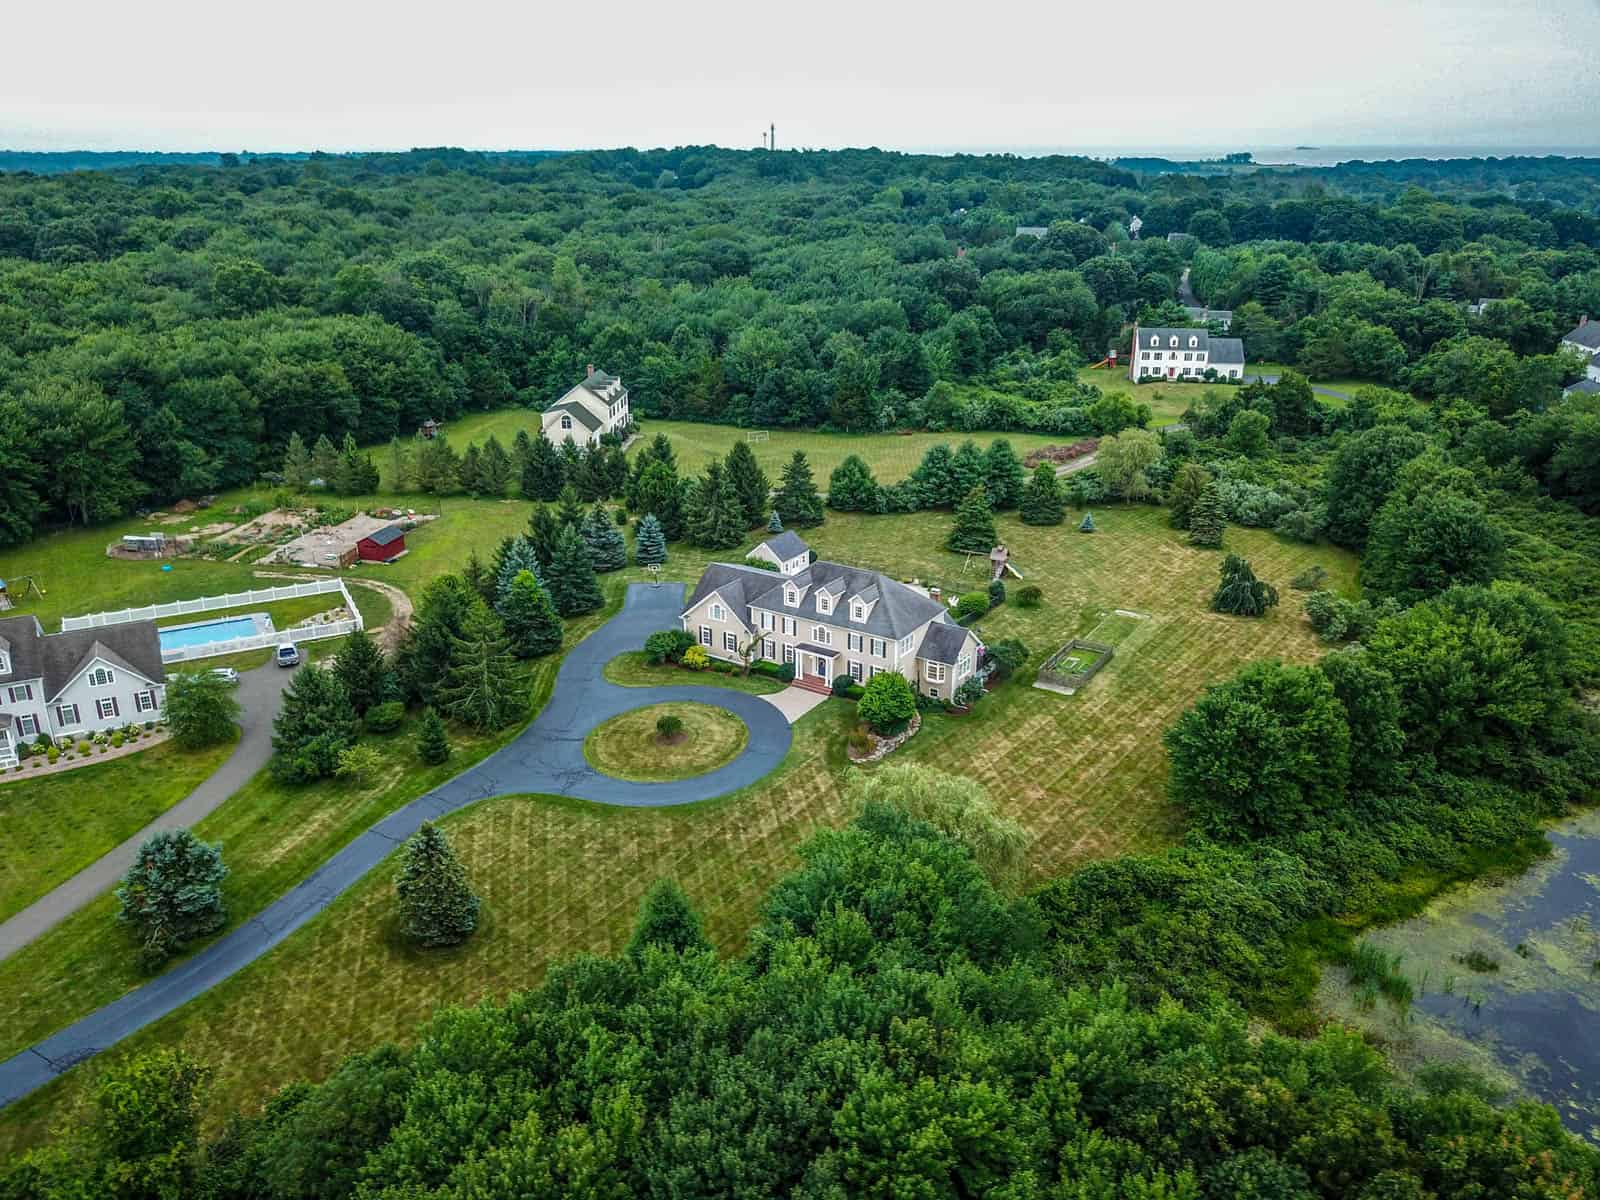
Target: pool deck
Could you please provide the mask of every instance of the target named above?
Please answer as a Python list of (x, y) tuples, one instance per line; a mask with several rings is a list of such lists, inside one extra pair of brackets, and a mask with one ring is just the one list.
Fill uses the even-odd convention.
[[(162, 650), (183, 648), (276, 632), (269, 614), (259, 612), (230, 617), (208, 619), (161, 627), (157, 630)], [(213, 626), (235, 626), (244, 621), (251, 621), (252, 627), (247, 631), (241, 628), (233, 631), (226, 637), (209, 638), (202, 640), (180, 640), (169, 643), (166, 639), (167, 634)]]

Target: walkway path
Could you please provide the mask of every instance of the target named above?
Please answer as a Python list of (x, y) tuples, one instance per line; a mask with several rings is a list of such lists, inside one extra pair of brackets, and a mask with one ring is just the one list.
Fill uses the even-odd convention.
[[(676, 625), (683, 600), (683, 585), (632, 584), (622, 612), (577, 645), (563, 661), (551, 699), (536, 720), (506, 747), (370, 827), (279, 900), (194, 956), (0, 1065), (0, 1108), (9, 1105), (75, 1065), (168, 1014), (270, 951), (371, 870), (421, 825), (480, 800), (508, 794), (551, 793), (615, 805), (649, 807), (679, 805), (720, 796), (756, 782), (778, 766), (789, 749), (792, 734), (785, 716), (761, 697), (721, 688), (690, 685), (648, 688), (621, 687), (603, 679), (603, 665), (619, 654), (639, 647), (649, 632)], [(692, 701), (724, 708), (741, 718), (750, 730), (745, 752), (716, 771), (684, 780), (661, 783), (632, 783), (605, 776), (589, 767), (581, 752), (585, 733), (606, 719), (635, 708), (670, 701)]]
[(127, 840), (0, 925), (0, 961), (6, 958), (114, 886), (133, 864), (139, 847), (151, 834), (163, 830), (190, 827), (208, 815), (263, 767), (271, 754), (271, 728), (282, 694), (294, 672), (269, 664), (241, 674), (239, 690), (241, 736), (232, 754), (183, 800), (172, 806)]

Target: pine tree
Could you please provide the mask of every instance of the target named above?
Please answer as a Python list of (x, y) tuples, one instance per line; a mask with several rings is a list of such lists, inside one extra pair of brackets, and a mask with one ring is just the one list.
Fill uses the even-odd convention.
[(452, 718), (481, 732), (503, 728), (524, 714), (527, 706), (526, 690), (516, 671), (509, 644), (499, 621), (487, 606), (477, 601), (467, 616), (461, 635), (453, 639), (450, 666), (438, 694), (440, 706)]
[(459, 487), (459, 459), (444, 434), (440, 433), (433, 438), (420, 442), (415, 471), (418, 488), (427, 494), (440, 495), (454, 493)]
[(666, 543), (660, 524), (653, 514), (647, 513), (639, 520), (636, 531), (635, 562), (640, 566), (659, 565), (665, 563), (668, 557)]
[(771, 513), (766, 527), (768, 532), (773, 533), (780, 533), (784, 531), (784, 527), (779, 513), (775, 508)]
[(569, 525), (562, 527), (546, 577), (548, 589), (557, 611), (565, 618), (598, 610), (604, 602), (585, 544), (574, 527)]
[(1054, 465), (1047, 461), (1039, 464), (1024, 487), (1020, 500), (1020, 517), (1023, 522), (1032, 525), (1060, 525), (1064, 518), (1064, 503)]
[(704, 932), (703, 921), (679, 886), (673, 880), (658, 880), (646, 893), (625, 953), (628, 958), (635, 961), (642, 960), (648, 948), (655, 947), (679, 953), (710, 949), (710, 943)]
[(551, 502), (558, 498), (564, 484), (564, 474), (560, 455), (550, 441), (542, 435), (531, 440), (529, 450), (519, 476), (519, 490), (525, 498), (536, 501)]
[(541, 504), (536, 506), (530, 514), (528, 525), (527, 539), (533, 550), (537, 561), (542, 569), (547, 569), (553, 559), (561, 528), (554, 515), (547, 506)]
[(562, 623), (548, 594), (531, 571), (523, 570), (512, 579), (498, 607), (513, 654), (518, 658), (525, 659), (545, 655), (560, 648), (564, 632)]
[(273, 722), (273, 756), (269, 766), (275, 778), (288, 783), (301, 783), (332, 776), (338, 765), (338, 753), (355, 743), (358, 717), (337, 674), (314, 668), (298, 670), (282, 698), (280, 709)]
[[(461, 576), (471, 589), (488, 603), (493, 603), (496, 591), (496, 573), (484, 564), (474, 547), (469, 552), (468, 559), (461, 572)], [(504, 539), (502, 543), (502, 548), (512, 539)]]
[(357, 495), (367, 493), (367, 468), (371, 463), (364, 460), (352, 434), (346, 433), (330, 485), (339, 495)]
[(825, 514), (810, 466), (803, 451), (797, 449), (783, 473), (781, 485), (773, 501), (774, 506), (791, 526), (802, 528), (814, 527), (823, 523)]
[(1264, 616), (1267, 609), (1278, 604), (1280, 595), (1273, 586), (1257, 579), (1248, 561), (1237, 554), (1229, 553), (1219, 568), (1221, 580), (1212, 600), (1212, 610), (1221, 613), (1257, 617)]
[(570, 486), (576, 487), (579, 472), (582, 466), (583, 454), (574, 440), (569, 438), (561, 440), (557, 448), (562, 473), (563, 487)]
[(386, 490), (397, 493), (410, 492), (415, 486), (414, 454), (411, 447), (397, 436), (391, 440), (389, 474)]
[(1196, 547), (1217, 548), (1222, 545), (1225, 527), (1225, 520), (1220, 495), (1215, 483), (1208, 483), (1203, 488), (1189, 510), (1188, 518), (1190, 543)]
[(589, 553), (591, 564), (599, 574), (619, 570), (627, 565), (626, 540), (602, 502), (597, 502), (585, 519), (580, 531)]
[(962, 442), (951, 460), (951, 482), (950, 503), (957, 506), (970, 492), (973, 487), (985, 483), (986, 466), (983, 454), (971, 439)]
[(323, 434), (318, 438), (311, 451), (311, 474), (313, 479), (321, 480), (324, 487), (332, 487), (336, 477), (339, 461), (339, 452), (327, 435)]
[(476, 497), (483, 494), (485, 490), (482, 472), (481, 452), (475, 442), (468, 446), (461, 459), (457, 474), (460, 488), (470, 496)]
[(490, 434), (485, 443), (480, 461), (480, 480), (484, 494), (498, 498), (503, 497), (513, 474), (513, 465), (511, 457), (494, 434)]
[(404, 845), (402, 866), (396, 884), (400, 907), (400, 925), (403, 935), (414, 944), (426, 948), (459, 945), (475, 931), (480, 907), (480, 900), (472, 891), (465, 871), (444, 835), (430, 822), (425, 822)]
[(133, 927), (141, 939), (143, 964), (153, 970), (191, 940), (219, 930), (227, 920), (220, 887), (227, 874), (219, 845), (202, 842), (188, 829), (158, 831), (140, 845), (136, 859), (114, 894), (120, 905), (117, 919)]
[(557, 524), (562, 528), (571, 527), (580, 529), (585, 513), (575, 487), (570, 483), (561, 490), (555, 516)]
[(955, 493), (952, 469), (952, 456), (949, 446), (942, 442), (928, 448), (918, 466), (908, 479), (915, 485), (923, 507), (954, 507), (965, 493)]
[(1025, 484), (1024, 469), (1007, 439), (995, 439), (984, 456), (985, 487), (996, 511), (1005, 511), (1019, 507)]
[(768, 509), (771, 489), (770, 481), (759, 465), (747, 442), (736, 442), (726, 457), (725, 470), (740, 507), (744, 530), (759, 527)]
[(520, 482), (523, 472), (533, 453), (533, 445), (531, 436), (527, 428), (520, 428), (515, 435), (511, 452), (512, 466), (512, 479)]
[(697, 546), (708, 549), (728, 549), (742, 542), (745, 528), (743, 513), (737, 495), (721, 462), (714, 457), (707, 465), (705, 474), (696, 486), (689, 531), (690, 541)]
[(283, 473), (286, 486), (297, 491), (304, 491), (308, 486), (313, 473), (311, 454), (298, 432), (292, 432), (288, 442), (283, 462)]
[(574, 484), (579, 498), (583, 503), (590, 504), (608, 497), (609, 487), (606, 466), (606, 449), (602, 446), (592, 446), (584, 451), (575, 475)]
[(607, 494), (610, 498), (622, 500), (626, 497), (629, 478), (629, 467), (626, 455), (619, 445), (607, 448), (605, 463), (605, 472), (607, 487)]
[(686, 531), (683, 507), (683, 488), (674, 468), (663, 462), (654, 462), (646, 470), (639, 483), (637, 510), (655, 514), (667, 542), (683, 541)]
[(974, 551), (986, 553), (998, 544), (993, 512), (989, 505), (984, 487), (980, 484), (971, 489), (956, 511), (955, 522), (947, 543), (948, 548), (959, 551)]
[(493, 595), (490, 602), (496, 611), (500, 611), (503, 600), (516, 576), (524, 571), (530, 572), (542, 587), (543, 574), (533, 542), (525, 535), (505, 539), (497, 550), (494, 571)]
[(1098, 532), (1091, 513), (1086, 511), (1084, 517), (1078, 527), (1079, 532), (1088, 533)]
[(451, 753), (451, 748), (443, 721), (434, 708), (426, 708), (418, 725), (417, 750), (419, 760), (428, 765), (440, 765), (447, 761)]
[(1174, 528), (1183, 529), (1189, 528), (1191, 512), (1200, 495), (1212, 481), (1212, 474), (1198, 463), (1188, 462), (1181, 465), (1174, 474), (1167, 496), (1170, 507), (1170, 523)]
[(828, 507), (838, 511), (882, 512), (882, 493), (868, 466), (859, 456), (852, 454), (845, 458), (831, 474), (827, 502)]
[(383, 702), (389, 666), (376, 642), (363, 630), (358, 629), (349, 635), (335, 660), (333, 672), (338, 678), (353, 709), (358, 716), (364, 715), (368, 709)]
[(453, 638), (460, 634), (470, 607), (481, 599), (459, 575), (444, 575), (433, 580), (424, 589), (396, 656), (396, 667), (406, 695), (426, 703), (433, 702), (439, 683), (448, 668)]

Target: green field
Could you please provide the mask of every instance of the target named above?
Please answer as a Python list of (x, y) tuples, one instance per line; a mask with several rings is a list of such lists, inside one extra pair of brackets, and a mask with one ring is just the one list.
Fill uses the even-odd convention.
[[(456, 814), (446, 824), (485, 902), (484, 926), (469, 944), (447, 955), (417, 955), (395, 942), (391, 871), (380, 870), (270, 956), (133, 1040), (127, 1049), (178, 1041), (218, 1070), (211, 1122), (236, 1103), (251, 1107), (290, 1078), (322, 1078), (347, 1054), (387, 1038), (405, 1039), (436, 1006), (505, 995), (538, 982), (548, 964), (583, 951), (610, 952), (620, 948), (644, 890), (659, 876), (675, 876), (705, 913), (709, 933), (724, 951), (739, 947), (765, 890), (796, 865), (795, 850), (815, 829), (847, 820), (839, 794), (853, 706), (832, 699), (795, 726), (795, 743), (780, 771), (739, 795), (670, 811), (608, 809), (555, 798), (499, 799)], [(1263, 531), (1229, 529), (1228, 549), (1249, 556), (1259, 576), (1285, 589), (1286, 602), (1259, 621), (1210, 613), (1220, 552), (1192, 549), (1157, 508), (1113, 506), (1095, 510), (1100, 533), (998, 522), (1016, 564), (1046, 595), (1038, 610), (1005, 605), (978, 622), (984, 638), (1021, 637), (1037, 663), (1073, 636), (1085, 636), (1118, 608), (1150, 614), (1122, 636), (1115, 659), (1074, 697), (1063, 697), (1026, 687), (1028, 674), (991, 694), (971, 717), (928, 714), (923, 730), (897, 756), (967, 774), (985, 783), (1000, 809), (1036, 834), (1030, 867), (1035, 882), (1091, 859), (1170, 844), (1183, 824), (1165, 798), (1166, 761), (1159, 735), (1205, 686), (1253, 657), (1312, 658), (1321, 651), (1286, 581), (1313, 562), (1328, 568), (1331, 586), (1354, 593), (1355, 559), (1341, 550), (1290, 543)], [(835, 514), (806, 536), (821, 554), (966, 591), (982, 580), (940, 547), (951, 517), (931, 512), (890, 518)], [(10, 1052), (61, 1020), (19, 1020), (21, 1011), (65, 1001), (76, 1013), (122, 989), (105, 985), (90, 998), (63, 965), (86, 969), (115, 946), (101, 933), (75, 944), (64, 941), (28, 964), (0, 963), (1, 1052)], [(227, 835), (294, 860), (272, 876), (283, 887), (360, 826), (352, 815), (313, 797), (306, 808), (322, 811), (315, 854), (299, 844), (301, 798), (262, 795), (238, 808)], [(37, 1141), (82, 1083), (79, 1072), (0, 1116), (0, 1150)], [(668, 575), (694, 576), (706, 556), (674, 547)], [(55, 985), (21, 986), (48, 971)], [(608, 577), (608, 590), (638, 572)]]
[(49, 776), (0, 782), (0, 827), (6, 831), (0, 842), (0, 921), (9, 918), (137, 832), (195, 788), (233, 751), (233, 741), (198, 751), (181, 751), (169, 741), (121, 758)]
[[(607, 775), (638, 782), (656, 782), (681, 779), (704, 774), (728, 763), (742, 751), (748, 740), (748, 730), (741, 719), (725, 710), (702, 704), (677, 702), (643, 707), (616, 716), (593, 729), (584, 740), (584, 756), (591, 766)], [(681, 732), (668, 740), (657, 733), (658, 718), (674, 717), (681, 722)]]
[(621, 655), (607, 663), (603, 670), (604, 679), (622, 686), (639, 687), (670, 686), (688, 684), (729, 688), (758, 695), (777, 693), (786, 686), (767, 676), (728, 674), (709, 670), (693, 672), (671, 664), (651, 665), (642, 650)]

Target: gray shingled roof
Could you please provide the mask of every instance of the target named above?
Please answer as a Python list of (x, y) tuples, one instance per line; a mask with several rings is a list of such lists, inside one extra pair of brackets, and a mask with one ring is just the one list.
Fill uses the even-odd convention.
[(1201, 322), (1214, 320), (1231, 322), (1233, 315), (1232, 310), (1217, 308), (1207, 308), (1200, 306), (1185, 306), (1185, 310), (1191, 318)]
[(552, 403), (544, 412), (564, 411), (573, 414), (590, 432), (599, 429), (603, 422), (580, 403), (573, 401)]
[(1246, 361), (1241, 339), (1215, 337), (1210, 339), (1208, 365), (1241, 365)]
[(773, 551), (782, 562), (797, 557), (803, 553), (809, 553), (810, 547), (804, 540), (791, 530), (785, 530), (763, 540), (763, 544)]
[[(920, 592), (876, 572), (820, 560), (799, 576), (786, 577), (754, 568), (725, 563), (710, 563), (685, 607), (685, 613), (716, 590), (729, 604), (760, 608), (802, 620), (818, 621), (869, 635), (897, 640), (944, 613), (943, 605)], [(847, 610), (821, 614), (816, 607), (817, 588), (840, 580), (846, 597), (876, 586), (880, 597), (864, 622), (850, 621)], [(783, 605), (783, 589), (789, 582), (807, 588), (797, 608)], [(747, 610), (738, 614), (748, 627), (753, 621)]]
[[(1176, 349), (1204, 351), (1212, 344), (1208, 330), (1202, 328), (1149, 327), (1137, 327), (1138, 350), (1149, 350), (1154, 349), (1169, 350), (1175, 348), (1168, 345), (1170, 338), (1176, 336), (1180, 340)], [(1192, 348), (1187, 344), (1190, 335), (1197, 337), (1197, 345)], [(1152, 335), (1159, 337), (1159, 346), (1152, 347), (1149, 340)]]
[(1564, 395), (1600, 395), (1600, 382), (1585, 378), (1564, 389)]
[(1600, 321), (1592, 320), (1575, 328), (1564, 337), (1562, 341), (1569, 341), (1574, 342), (1592, 351), (1600, 350)]
[(954, 665), (958, 660), (962, 649), (971, 635), (969, 630), (948, 620), (941, 619), (933, 622), (928, 628), (918, 652), (918, 656), (932, 662)]
[(47, 700), (51, 700), (96, 656), (157, 683), (165, 682), (165, 671), (162, 664), (158, 631), (154, 621), (137, 621), (46, 636), (34, 616), (0, 619), (0, 635), (10, 643), (11, 672), (0, 676), (0, 683), (41, 677)]
[(389, 525), (369, 535), (364, 540), (368, 540), (380, 546), (386, 546), (399, 539), (403, 538), (404, 534), (398, 525)]

